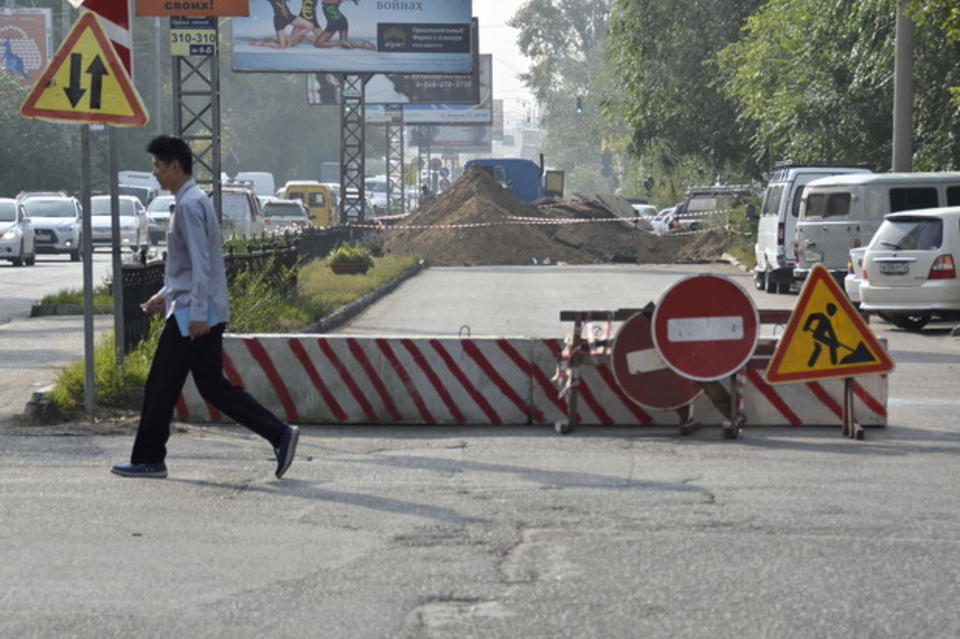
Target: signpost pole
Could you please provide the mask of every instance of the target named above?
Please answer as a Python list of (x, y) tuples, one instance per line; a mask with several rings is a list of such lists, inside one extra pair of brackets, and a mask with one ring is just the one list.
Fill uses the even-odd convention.
[(95, 408), (94, 369), (93, 285), (91, 204), (90, 165), (90, 124), (82, 124), (81, 129), (81, 154), (80, 163), (81, 175), (82, 241), (81, 251), (82, 255), (84, 304), (84, 359), (85, 365), (84, 410), (91, 415)]
[(110, 183), (110, 198), (112, 258), (112, 283), (116, 366), (122, 365), (124, 357), (124, 328), (123, 305), (122, 266), (119, 211), (119, 191), (116, 154), (116, 136), (115, 127), (107, 126), (108, 146), (108, 168)]

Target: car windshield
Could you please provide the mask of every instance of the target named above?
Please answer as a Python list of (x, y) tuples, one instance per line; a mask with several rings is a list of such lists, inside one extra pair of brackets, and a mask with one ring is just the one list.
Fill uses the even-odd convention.
[(943, 236), (943, 221), (938, 218), (890, 218), (885, 220), (876, 233), (871, 244), (871, 248), (902, 250), (935, 250), (941, 247)]
[(156, 212), (169, 213), (169, 207), (174, 201), (174, 196), (159, 196), (152, 200), (147, 210), (150, 212)]
[(294, 203), (274, 202), (267, 202), (263, 208), (262, 213), (265, 218), (278, 217), (295, 217), (306, 218), (306, 214), (300, 206)]
[(12, 222), (16, 220), (16, 205), (11, 202), (0, 202), (0, 222)]
[[(96, 197), (91, 199), (91, 211), (93, 216), (111, 216), (110, 197)], [(124, 216), (135, 216), (134, 204), (129, 200), (121, 199), (119, 202), (119, 215)]]
[(76, 209), (72, 201), (67, 199), (26, 199), (23, 204), (28, 217), (72, 218), (76, 216)]
[(250, 205), (246, 195), (239, 193), (234, 193), (222, 192), (222, 213), (224, 218), (238, 219), (243, 219), (249, 216)]

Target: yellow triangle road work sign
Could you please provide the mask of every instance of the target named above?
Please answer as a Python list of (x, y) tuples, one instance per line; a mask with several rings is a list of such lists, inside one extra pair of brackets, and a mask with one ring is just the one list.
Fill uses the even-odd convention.
[(893, 370), (894, 363), (827, 269), (819, 264), (811, 270), (765, 374), (768, 383), (794, 382), (888, 372)]
[(85, 11), (72, 28), (21, 107), (21, 113), (24, 117), (65, 121), (110, 124), (122, 126), (143, 126), (148, 122), (148, 116), (140, 98), (117, 54), (94, 13)]

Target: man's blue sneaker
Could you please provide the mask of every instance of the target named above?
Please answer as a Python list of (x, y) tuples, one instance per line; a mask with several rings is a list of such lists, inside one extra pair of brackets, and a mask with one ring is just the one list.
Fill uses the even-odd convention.
[(278, 479), (282, 477), (291, 464), (294, 458), (299, 435), (299, 430), (297, 426), (289, 426), (286, 431), (282, 436), (279, 444), (275, 449), (277, 461), (277, 466), (275, 474)]
[(111, 472), (118, 475), (126, 477), (163, 478), (167, 478), (167, 469), (164, 463), (123, 464), (119, 464), (112, 467)]

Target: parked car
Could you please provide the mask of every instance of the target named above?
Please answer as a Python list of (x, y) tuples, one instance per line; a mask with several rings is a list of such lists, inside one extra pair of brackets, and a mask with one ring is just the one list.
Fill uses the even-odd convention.
[(651, 224), (653, 232), (658, 235), (663, 235), (670, 231), (671, 225), (674, 220), (675, 207), (669, 207), (664, 209), (663, 209), (651, 220)]
[(264, 224), (266, 229), (279, 230), (309, 226), (311, 222), (306, 208), (300, 200), (294, 200), (273, 199), (265, 204), (262, 211)]
[(251, 238), (262, 234), (264, 230), (264, 224), (261, 214), (259, 201), (252, 189), (243, 187), (223, 186), (221, 190), (222, 205), (221, 226), (221, 233), (224, 238), (233, 236)]
[(863, 261), (866, 247), (859, 247), (850, 250), (848, 261), (848, 271), (844, 281), (844, 288), (847, 295), (852, 302), (859, 307), (860, 299), (860, 295), (859, 291), (862, 280), (861, 275), (863, 267)]
[(887, 215), (875, 234), (865, 252), (860, 289), (861, 309), (876, 312), (899, 327), (909, 330), (919, 330), (928, 323), (933, 315), (950, 315), (960, 312), (960, 281), (957, 276), (956, 256), (960, 257), (960, 206), (899, 213)]
[(795, 279), (804, 280), (815, 263), (822, 263), (841, 284), (846, 273), (846, 263), (850, 249), (868, 244), (887, 214), (904, 211), (960, 205), (960, 172), (941, 173), (876, 173), (838, 175), (812, 181), (805, 187), (795, 234), (797, 266), (794, 270)]
[(810, 166), (781, 165), (770, 174), (769, 181), (763, 195), (758, 224), (755, 252), (756, 264), (754, 272), (755, 288), (771, 293), (788, 293), (794, 280), (793, 270), (798, 263), (793, 240), (804, 188), (809, 183), (817, 179), (834, 175), (871, 172), (864, 167)]
[[(121, 248), (129, 248), (135, 251), (147, 243), (149, 236), (149, 223), (145, 208), (139, 199), (134, 196), (118, 196), (119, 212), (118, 220)], [(112, 231), (111, 198), (108, 194), (91, 197), (91, 238), (94, 246), (100, 245), (112, 246)]]
[(15, 199), (5, 198), (0, 198), (0, 259), (8, 260), (15, 266), (32, 266), (35, 262), (36, 254), (34, 230), (30, 218), (26, 216), (22, 203)]
[(69, 254), (71, 261), (81, 260), (82, 228), (81, 207), (77, 199), (63, 195), (31, 197), (22, 200), (23, 207), (33, 226), (37, 253)]
[(629, 225), (646, 228), (650, 228), (652, 221), (657, 215), (658, 211), (654, 205), (631, 203), (631, 207), (634, 212), (634, 218), (629, 221)]
[(174, 195), (159, 195), (152, 200), (146, 210), (148, 221), (148, 230), (150, 243), (154, 245), (162, 241), (166, 241), (166, 235), (169, 229), (169, 222), (175, 199)]
[(711, 213), (726, 211), (745, 204), (745, 198), (755, 195), (750, 187), (737, 185), (713, 185), (715, 186), (692, 187), (687, 190), (683, 200), (676, 205), (674, 213), (675, 219), (672, 225), (672, 229), (690, 231), (699, 229), (707, 222), (707, 218)]

